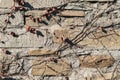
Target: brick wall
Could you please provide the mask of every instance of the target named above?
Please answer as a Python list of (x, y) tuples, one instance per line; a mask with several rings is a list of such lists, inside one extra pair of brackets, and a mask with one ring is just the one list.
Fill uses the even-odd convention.
[[(19, 4), (13, 0), (0, 0), (0, 59), (1, 63), (0, 68), (1, 72), (0, 74), (2, 79), (4, 78), (8, 79), (25, 80), (107, 80), (105, 79), (114, 80), (120, 80), (120, 74), (119, 70), (120, 66), (120, 60), (119, 62), (120, 56), (120, 28), (119, 30), (120, 24), (120, 0), (23, 0), (25, 4)], [(23, 1), (19, 0), (17, 1)]]

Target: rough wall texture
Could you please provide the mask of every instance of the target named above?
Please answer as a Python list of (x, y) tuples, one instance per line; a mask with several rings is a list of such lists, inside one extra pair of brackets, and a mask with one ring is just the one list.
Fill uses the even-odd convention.
[(0, 0), (0, 73), (1, 79), (10, 80), (120, 80), (120, 0)]

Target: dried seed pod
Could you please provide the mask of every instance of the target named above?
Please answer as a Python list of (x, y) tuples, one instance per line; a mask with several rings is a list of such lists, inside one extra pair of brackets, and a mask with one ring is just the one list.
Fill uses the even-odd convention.
[(48, 59), (51, 61), (52, 61), (55, 59), (53, 58)]
[(50, 8), (46, 10), (48, 11), (46, 12), (50, 13), (52, 10), (52, 8)]
[(55, 61), (53, 62), (58, 63), (58, 60), (56, 59), (53, 60)]
[(32, 26), (26, 26), (26, 31), (29, 31), (31, 33), (36, 34), (36, 29), (31, 27)]
[(53, 7), (52, 10), (53, 12), (57, 10), (57, 7)]
[(35, 29), (36, 28), (31, 28), (31, 32), (32, 30), (34, 33)]
[(7, 23), (8, 23), (8, 22), (7, 18), (4, 22)]
[(40, 24), (42, 22), (42, 18), (37, 18), (37, 20)]
[(65, 42), (65, 38), (66, 39), (63, 34), (61, 37), (62, 42)]
[(48, 12), (47, 17), (50, 17), (52, 15), (49, 13)]
[(4, 27), (3, 26), (2, 31), (5, 31), (6, 29), (6, 27)]
[(44, 17), (45, 17), (49, 14), (47, 13), (46, 13), (41, 16)]
[(7, 24), (9, 23), (10, 25), (10, 22), (7, 18), (4, 22)]
[(5, 42), (3, 41), (0, 42), (3, 44), (5, 44)]
[(18, 10), (17, 9), (17, 7), (13, 6), (11, 9), (14, 11)]
[(49, 60), (54, 62), (57, 63), (58, 63), (58, 60), (54, 58), (50, 58)]
[(15, 17), (12, 13), (8, 13), (8, 17), (12, 18), (16, 18)]
[(10, 35), (12, 35), (14, 37), (18, 37), (18, 36), (15, 32), (11, 32)]
[(26, 31), (30, 31), (31, 30), (31, 26), (26, 26)]
[(35, 28), (31, 28), (30, 32), (34, 34), (36, 33), (36, 29)]
[(103, 27), (99, 27), (99, 31), (100, 30), (105, 33), (107, 34), (107, 32)]
[(15, 36), (15, 32), (13, 32), (9, 33), (13, 36)]
[(2, 48), (3, 53), (9, 55), (12, 53), (4, 48)]
[(34, 22), (35, 22), (35, 18), (31, 15), (28, 17)]
[(12, 15), (12, 13), (8, 13), (8, 17), (11, 17)]
[(17, 9), (21, 11), (25, 9), (24, 8), (23, 6), (19, 6), (21, 7), (17, 7), (19, 8)]
[(21, 0), (21, 4), (24, 5), (25, 3), (25, 1), (23, 0)]

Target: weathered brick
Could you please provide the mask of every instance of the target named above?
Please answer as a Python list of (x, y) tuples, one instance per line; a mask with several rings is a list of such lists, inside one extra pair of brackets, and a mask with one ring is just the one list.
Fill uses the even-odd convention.
[(77, 17), (85, 16), (85, 15), (84, 11), (79, 11), (69, 10), (65, 10), (61, 12), (60, 16), (61, 16), (74, 17), (74, 16)]
[(65, 58), (65, 60), (61, 59), (63, 60), (59, 59), (57, 62), (57, 63), (53, 61), (50, 61), (44, 62), (40, 64), (40, 62), (43, 60), (39, 58), (39, 60), (37, 60), (33, 61), (33, 65), (37, 64), (37, 65), (32, 67), (32, 75), (36, 76), (43, 75), (50, 75), (48, 76), (52, 75), (56, 76), (54, 75), (62, 75), (63, 76), (68, 75), (69, 71), (70, 73), (70, 69), (71, 69), (69, 64)]
[(111, 66), (114, 64), (115, 60), (113, 59), (114, 58), (109, 55), (89, 55), (91, 56), (88, 56), (84, 57), (86, 56), (81, 56), (80, 59), (80, 63), (81, 67), (93, 68), (100, 67), (98, 68), (102, 67), (106, 67)]
[[(108, 29), (107, 34), (101, 31), (99, 32), (95, 32), (88, 35), (89, 36), (83, 39), (85, 40), (80, 41), (80, 45), (87, 45), (87, 47), (92, 48), (106, 48), (104, 47), (111, 49), (119, 49), (120, 47), (119, 40), (120, 42), (120, 36), (119, 38), (120, 33), (119, 30), (115, 30), (115, 33), (113, 29), (113, 31), (109, 31)], [(76, 36), (75, 35), (79, 34), (76, 32), (80, 32), (80, 30), (75, 30), (77, 31), (73, 31), (70, 35), (70, 39), (72, 39)], [(82, 39), (81, 37), (79, 40), (76, 41), (78, 41)]]
[(79, 18), (73, 17), (75, 18), (71, 17), (73, 18), (66, 18), (61, 24), (67, 27), (68, 26), (83, 26), (85, 22), (85, 19), (83, 18)]
[(54, 50), (50, 50), (42, 48), (43, 49), (33, 50), (29, 51), (28, 54), (31, 55), (45, 55), (54, 54), (56, 52)]
[(35, 17), (39, 17), (45, 13), (47, 11), (43, 10), (29, 10), (31, 11), (27, 11), (26, 10), (25, 15), (33, 15)]

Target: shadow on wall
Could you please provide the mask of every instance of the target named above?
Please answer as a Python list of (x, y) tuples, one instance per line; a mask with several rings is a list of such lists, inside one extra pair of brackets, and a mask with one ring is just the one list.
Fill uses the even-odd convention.
[(4, 78), (1, 80), (15, 80), (17, 79), (11, 78)]
[(36, 33), (38, 37), (40, 36), (44, 37), (44, 35), (42, 34), (43, 33), (37, 30)]
[(24, 7), (27, 7), (31, 9), (35, 9), (34, 8), (33, 6), (30, 6), (32, 5), (27, 2), (25, 2)]

